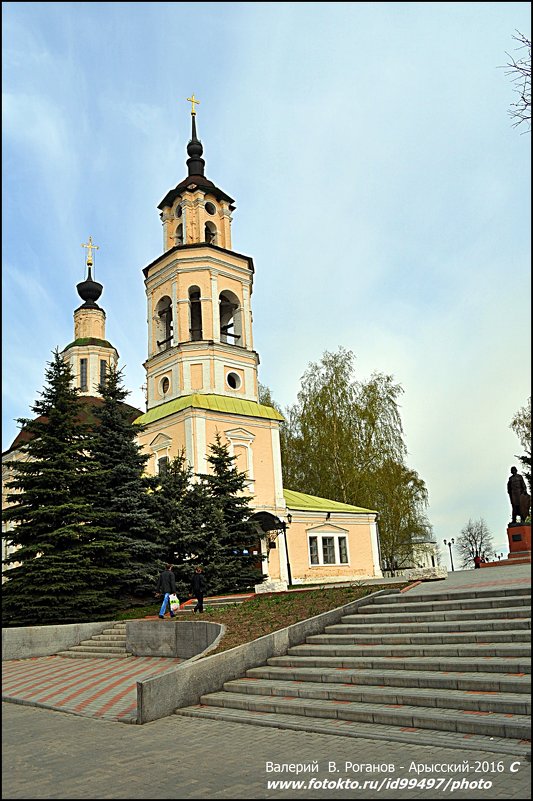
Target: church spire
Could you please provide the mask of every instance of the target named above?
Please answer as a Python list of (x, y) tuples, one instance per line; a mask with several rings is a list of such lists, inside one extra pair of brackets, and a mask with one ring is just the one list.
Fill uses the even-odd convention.
[(197, 137), (195, 117), (196, 115), (195, 105), (200, 103), (193, 94), (188, 100), (192, 105), (191, 111), (192, 129), (192, 135), (187, 147), (187, 152), (189, 156), (186, 162), (188, 167), (188, 176), (204, 176), (205, 161), (202, 157), (203, 151), (203, 147), (201, 142)]
[(90, 235), (88, 243), (82, 243), (82, 247), (87, 248), (87, 256), (86, 263), (88, 271), (87, 279), (76, 286), (79, 296), (86, 302), (82, 305), (85, 307), (99, 308), (96, 302), (102, 293), (103, 289), (103, 285), (93, 280), (91, 270), (93, 263), (93, 256), (92, 251), (100, 248), (92, 243), (92, 238)]
[(105, 325), (106, 315), (104, 310), (96, 303), (103, 291), (103, 285), (93, 279), (93, 251), (99, 249), (89, 236), (88, 243), (81, 244), (87, 251), (86, 261), (87, 278), (76, 286), (77, 291), (83, 302), (74, 312), (74, 340), (63, 349), (62, 354), (64, 361), (70, 365), (75, 383), (82, 396), (99, 396), (98, 388), (105, 378), (110, 367), (117, 369), (118, 353), (112, 344), (106, 340)]
[(163, 246), (165, 252), (176, 247), (203, 244), (212, 245), (231, 250), (231, 213), (235, 208), (233, 199), (206, 177), (202, 143), (198, 138), (196, 126), (196, 105), (200, 102), (193, 95), (186, 100), (192, 103), (191, 116), (192, 134), (187, 146), (187, 161), (188, 175), (168, 192), (158, 206), (163, 226)]

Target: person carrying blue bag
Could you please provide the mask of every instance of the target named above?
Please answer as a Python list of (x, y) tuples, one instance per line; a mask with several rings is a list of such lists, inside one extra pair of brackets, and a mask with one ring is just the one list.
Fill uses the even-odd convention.
[(156, 592), (164, 595), (158, 618), (164, 619), (167, 606), (168, 605), (171, 618), (176, 617), (170, 606), (170, 595), (177, 592), (175, 576), (172, 570), (173, 564), (167, 564), (166, 569), (162, 571), (159, 577)]

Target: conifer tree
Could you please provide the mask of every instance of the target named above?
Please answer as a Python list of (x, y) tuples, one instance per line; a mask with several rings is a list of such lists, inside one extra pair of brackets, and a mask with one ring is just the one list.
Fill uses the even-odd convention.
[(90, 483), (93, 511), (99, 523), (111, 533), (102, 557), (120, 568), (114, 588), (117, 597), (145, 596), (152, 593), (165, 556), (158, 523), (155, 516), (153, 491), (156, 484), (154, 479), (144, 474), (147, 458), (135, 439), (140, 429), (134, 422), (133, 409), (123, 402), (129, 393), (122, 385), (122, 372), (110, 367), (98, 389), (104, 403), (94, 409), (96, 421), (89, 446), (93, 464)]
[(186, 598), (189, 593), (192, 576), (197, 566), (202, 566), (207, 581), (209, 594), (216, 594), (222, 586), (219, 570), (223, 552), (220, 537), (224, 529), (224, 520), (222, 511), (214, 501), (206, 485), (194, 481), (193, 473), (182, 452), (172, 460), (165, 471), (159, 477), (160, 486), (157, 495), (158, 516), (164, 533), (166, 552), (166, 561), (173, 562), (179, 599)]
[(32, 409), (37, 418), (17, 420), (24, 429), (26, 442), (22, 448), (23, 458), (8, 463), (13, 476), (7, 483), (9, 505), (2, 514), (5, 521), (13, 525), (7, 536), (8, 543), (17, 549), (4, 560), (6, 581), (3, 587), (3, 621), (5, 625), (17, 625), (63, 623), (87, 620), (106, 619), (115, 603), (110, 590), (116, 577), (116, 568), (107, 551), (106, 532), (95, 519), (88, 491), (92, 466), (88, 453), (89, 436), (86, 424), (81, 421), (78, 391), (74, 388), (71, 369), (63, 360), (56, 349), (45, 373), (47, 383)]
[[(219, 529), (216, 533), (216, 547), (211, 554), (208, 547), (202, 556), (210, 592), (234, 592), (247, 590), (263, 580), (262, 571), (255, 566), (259, 557), (251, 552), (258, 543), (258, 534), (256, 526), (250, 518), (253, 513), (248, 496), (245, 492), (246, 484), (246, 474), (239, 471), (235, 465), (236, 458), (230, 455), (227, 444), (223, 444), (218, 433), (214, 442), (210, 446), (210, 454), (207, 459), (211, 469), (210, 473), (198, 475), (200, 486), (206, 489), (215, 507), (221, 515)], [(212, 513), (209, 519), (214, 519)]]

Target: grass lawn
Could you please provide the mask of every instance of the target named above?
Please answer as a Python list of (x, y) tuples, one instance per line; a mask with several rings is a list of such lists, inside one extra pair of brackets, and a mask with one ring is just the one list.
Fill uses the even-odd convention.
[[(204, 603), (204, 614), (198, 615), (181, 613), (178, 620), (188, 620), (199, 619), (222, 623), (226, 626), (226, 632), (218, 648), (209, 654), (217, 653), (253, 640), (277, 630), (356, 600), (382, 589), (400, 589), (410, 583), (404, 581), (396, 584), (336, 587), (287, 592), (268, 595), (259, 595), (241, 604), (216, 608)], [(116, 615), (118, 619), (129, 619), (157, 615), (160, 603), (155, 602), (148, 606), (131, 608)]]

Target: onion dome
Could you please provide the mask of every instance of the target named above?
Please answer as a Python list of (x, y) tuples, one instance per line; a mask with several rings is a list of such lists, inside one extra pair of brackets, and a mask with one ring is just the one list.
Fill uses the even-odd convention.
[(77, 292), (84, 302), (82, 307), (93, 308), (99, 308), (96, 302), (103, 292), (103, 285), (100, 283), (93, 280), (91, 270), (90, 264), (88, 267), (88, 275), (86, 280), (77, 284)]

